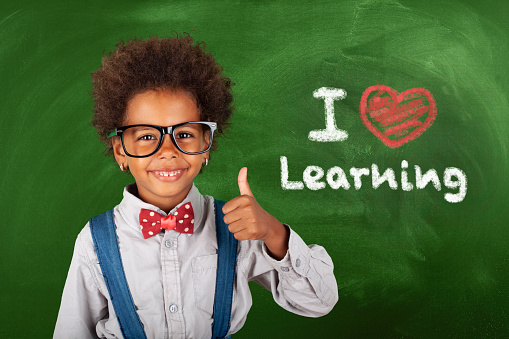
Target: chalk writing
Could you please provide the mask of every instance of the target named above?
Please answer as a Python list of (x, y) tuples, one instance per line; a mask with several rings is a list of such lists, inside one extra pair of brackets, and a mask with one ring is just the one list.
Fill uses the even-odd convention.
[[(390, 87), (383, 85), (374, 85), (366, 89), (362, 96), (360, 106), (360, 115), (365, 126), (386, 145), (391, 148), (396, 148), (420, 136), (434, 122), (436, 115), (436, 104), (430, 92), (424, 88), (413, 88), (400, 93)], [(354, 190), (360, 190), (363, 185), (363, 177), (369, 177), (371, 172), (371, 185), (373, 189), (378, 189), (385, 181), (390, 189), (397, 190), (400, 186), (403, 191), (409, 192), (415, 188), (419, 190), (424, 189), (430, 182), (437, 191), (442, 190), (442, 183), (435, 169), (430, 169), (423, 174), (420, 166), (414, 164), (415, 176), (415, 184), (409, 181), (408, 170), (409, 163), (402, 159), (399, 185), (396, 179), (396, 172), (391, 168), (386, 168), (382, 175), (377, 164), (372, 164), (370, 168), (361, 168), (351, 167), (348, 172), (353, 181)], [(302, 174), (302, 181), (289, 179), (288, 159), (281, 155), (281, 185), (284, 190), (302, 190), (306, 188), (314, 191), (324, 189), (328, 186), (335, 190), (342, 188), (349, 191), (351, 184), (346, 173), (341, 167), (335, 166), (325, 171), (319, 166), (311, 165), (306, 167)], [(348, 138), (348, 133), (337, 128), (334, 116), (334, 101), (346, 98), (346, 92), (342, 89), (322, 87), (313, 92), (313, 97), (325, 100), (326, 126), (325, 130), (313, 130), (309, 132), (308, 138), (312, 141), (324, 142), (337, 141), (343, 141)], [(446, 167), (443, 174), (443, 185), (450, 189), (457, 189), (457, 192), (448, 192), (444, 194), (444, 198), (447, 202), (456, 203), (463, 201), (467, 191), (467, 176), (461, 169), (454, 167)], [(325, 174), (325, 181), (321, 180)]]
[[(302, 190), (306, 187), (307, 189), (316, 191), (329, 187), (335, 190), (342, 188), (349, 191), (351, 185), (345, 172), (341, 167), (335, 166), (329, 169), (325, 173), (324, 169), (319, 166), (314, 165), (306, 167), (302, 175), (302, 181), (289, 181), (288, 159), (284, 156), (280, 156), (281, 170), (281, 185), (284, 190)], [(363, 177), (367, 177), (371, 174), (371, 187), (376, 190), (386, 181), (390, 189), (397, 190), (399, 185), (396, 176), (396, 172), (391, 168), (387, 168), (381, 176), (378, 164), (372, 164), (370, 168), (359, 168), (351, 167), (348, 173), (353, 180), (355, 190), (360, 190), (366, 183), (365, 179), (363, 183)], [(433, 169), (428, 170), (423, 176), (421, 166), (414, 165), (415, 175), (415, 186), (408, 178), (408, 162), (404, 159), (401, 163), (400, 188), (404, 191), (412, 191), (414, 187), (420, 190), (425, 188), (431, 182), (436, 191), (441, 191), (442, 187), (437, 171)], [(454, 167), (448, 167), (444, 169), (443, 178), (443, 185), (448, 188), (453, 190), (457, 189), (457, 192), (448, 192), (444, 194), (444, 199), (450, 203), (457, 203), (463, 201), (467, 192), (467, 176), (461, 169)], [(325, 181), (322, 180), (325, 174)]]
[(365, 126), (388, 147), (395, 148), (399, 147), (408, 142), (417, 138), (433, 124), (436, 116), (436, 105), (432, 95), (426, 88), (416, 88), (408, 89), (401, 93), (388, 86), (382, 85), (375, 85), (367, 88), (362, 95), (360, 105), (360, 116)]
[(313, 97), (320, 99), (324, 99), (326, 118), (325, 117), (326, 128), (321, 130), (314, 130), (310, 131), (308, 137), (310, 141), (325, 142), (343, 141), (348, 138), (348, 133), (345, 131), (337, 128), (334, 113), (334, 100), (343, 100), (346, 96), (346, 92), (342, 89), (322, 87), (313, 92)]

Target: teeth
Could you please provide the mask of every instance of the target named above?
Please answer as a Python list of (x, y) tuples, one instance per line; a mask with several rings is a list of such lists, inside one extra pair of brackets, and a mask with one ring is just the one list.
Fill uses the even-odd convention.
[(176, 171), (166, 172), (156, 171), (155, 172), (156, 174), (162, 176), (169, 177), (174, 176), (180, 173), (182, 171), (180, 170)]

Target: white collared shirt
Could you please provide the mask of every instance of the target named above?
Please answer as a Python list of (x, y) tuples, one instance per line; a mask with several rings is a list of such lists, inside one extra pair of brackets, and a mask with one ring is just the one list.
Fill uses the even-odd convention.
[[(187, 235), (173, 231), (164, 231), (148, 239), (143, 238), (139, 223), (139, 213), (142, 207), (164, 215), (168, 215), (155, 206), (144, 202), (131, 192), (137, 191), (133, 183), (125, 188), (123, 200), (114, 209), (114, 217), (124, 270), (137, 311), (148, 338), (211, 338), (212, 317), (217, 261), (217, 244), (213, 197), (201, 195), (194, 185), (185, 200), (173, 209), (172, 214), (184, 203), (191, 202), (195, 214), (194, 235)], [(323, 247), (315, 245), (307, 246), (295, 232), (290, 229), (289, 250), (284, 258), (278, 262), (269, 255), (262, 241), (239, 241), (230, 330), (229, 334), (235, 333), (242, 328), (252, 303), (248, 282), (253, 281), (272, 292), (274, 300), (286, 310), (304, 316), (317, 317), (328, 313), (337, 302), (338, 292), (331, 259)], [(88, 222), (77, 238), (54, 333), (54, 338), (123, 338), (96, 255)]]

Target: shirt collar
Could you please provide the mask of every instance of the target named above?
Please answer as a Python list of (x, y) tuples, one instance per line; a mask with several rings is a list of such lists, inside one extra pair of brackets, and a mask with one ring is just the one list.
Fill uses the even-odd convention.
[[(139, 231), (141, 236), (141, 231), (139, 223), (139, 214), (142, 208), (151, 210), (159, 213), (164, 216), (169, 215), (156, 206), (145, 202), (137, 197), (137, 188), (135, 183), (125, 186), (123, 193), (123, 198), (119, 206), (119, 211), (129, 226)], [(202, 226), (204, 202), (204, 198), (193, 183), (192, 187), (185, 199), (171, 210), (169, 214), (173, 214), (179, 207), (185, 203), (190, 202), (193, 208), (195, 221), (194, 226), (194, 234)]]

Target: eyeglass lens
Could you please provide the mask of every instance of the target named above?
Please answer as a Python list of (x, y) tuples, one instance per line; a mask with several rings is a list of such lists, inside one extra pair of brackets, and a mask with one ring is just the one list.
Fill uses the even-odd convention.
[[(123, 136), (124, 147), (129, 154), (136, 156), (146, 156), (156, 151), (162, 134), (158, 129), (147, 126), (136, 126), (125, 129)], [(174, 138), (179, 148), (185, 152), (194, 153), (202, 152), (209, 147), (211, 132), (210, 126), (206, 124), (196, 123), (189, 123), (178, 127), (173, 130)]]

